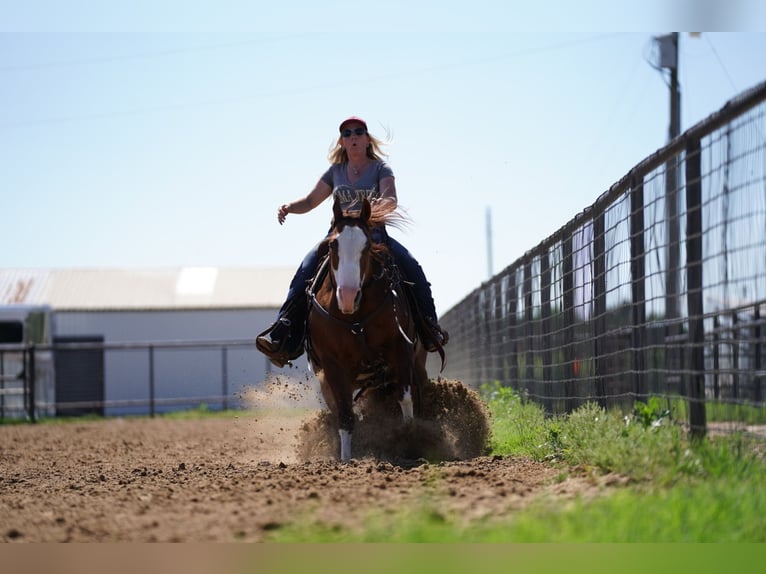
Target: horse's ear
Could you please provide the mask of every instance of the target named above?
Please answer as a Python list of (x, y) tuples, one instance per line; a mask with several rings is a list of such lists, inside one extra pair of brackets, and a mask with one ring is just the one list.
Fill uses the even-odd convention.
[(371, 213), (371, 206), (369, 200), (365, 197), (363, 200), (360, 216), (361, 220), (365, 222), (369, 220)]
[(343, 215), (340, 205), (340, 201), (338, 197), (335, 197), (333, 205), (333, 209), (334, 223), (336, 223), (341, 220)]

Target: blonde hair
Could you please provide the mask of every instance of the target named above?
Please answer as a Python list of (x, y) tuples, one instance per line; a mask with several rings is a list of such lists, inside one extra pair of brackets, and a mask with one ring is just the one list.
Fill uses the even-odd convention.
[[(379, 161), (383, 160), (388, 155), (383, 151), (383, 147), (386, 143), (369, 133), (368, 130), (367, 135), (370, 140), (366, 150), (366, 154), (368, 158)], [(348, 162), (348, 156), (346, 151), (341, 144), (340, 136), (331, 147), (328, 156), (329, 159), (332, 164), (340, 164)]]

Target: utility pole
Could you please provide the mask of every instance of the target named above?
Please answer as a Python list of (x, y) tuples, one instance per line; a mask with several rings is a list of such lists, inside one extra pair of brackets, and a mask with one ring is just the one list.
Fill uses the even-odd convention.
[[(678, 169), (678, 158), (674, 157), (668, 160), (666, 167), (666, 192), (665, 196), (667, 239), (666, 300), (666, 319), (673, 321), (679, 317), (678, 295), (679, 289), (678, 275), (680, 264), (680, 225), (678, 213), (678, 190), (679, 186)], [(675, 32), (664, 36), (656, 37), (655, 42), (659, 45), (660, 53), (659, 67), (670, 70), (670, 107), (669, 142), (680, 135), (680, 90), (678, 78), (679, 58), (679, 34)], [(678, 334), (675, 326), (670, 334)]]
[(680, 91), (678, 78), (679, 56), (679, 33), (676, 32), (669, 35), (671, 39), (672, 62), (670, 66), (670, 112), (669, 141), (680, 135)]

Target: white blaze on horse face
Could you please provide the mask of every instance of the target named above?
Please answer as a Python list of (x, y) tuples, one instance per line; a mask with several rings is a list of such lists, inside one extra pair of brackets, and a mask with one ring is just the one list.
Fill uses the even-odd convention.
[(339, 308), (343, 314), (352, 314), (358, 309), (358, 298), (362, 282), (360, 265), (362, 253), (367, 242), (366, 234), (360, 228), (353, 226), (345, 226), (337, 237), (338, 261), (338, 267), (334, 271), (337, 286), (336, 293)]

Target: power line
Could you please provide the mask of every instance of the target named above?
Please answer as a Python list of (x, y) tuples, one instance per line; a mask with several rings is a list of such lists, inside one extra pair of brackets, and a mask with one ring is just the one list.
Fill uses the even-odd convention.
[(710, 39), (709, 34), (705, 34), (704, 36), (708, 44), (725, 74), (728, 79), (731, 86), (735, 91), (738, 91), (737, 87), (734, 82), (719, 54), (715, 47)]
[[(131, 110), (109, 111), (100, 113), (64, 116), (0, 123), (0, 130), (82, 121), (97, 120), (166, 112), (171, 112), (198, 107), (222, 106), (232, 104), (328, 89), (332, 89), (337, 85), (334, 81), (327, 84), (317, 84), (235, 97), (196, 102), (169, 104)], [(427, 73), (439, 72), (536, 55), (542, 53), (569, 49), (575, 46), (598, 42), (626, 35), (622, 33), (612, 33), (559, 42), (554, 44), (484, 57), (380, 75), (362, 81), (368, 83), (380, 83), (388, 80), (411, 76), (420, 76)], [(140, 54), (100, 58), (96, 58), (35, 65), (29, 69), (97, 63), (107, 63), (114, 61), (168, 56), (180, 53), (221, 49), (253, 44), (263, 41), (243, 42), (184, 48)], [(20, 70), (24, 67), (0, 68), (0, 72), (9, 69)], [(310, 36), (313, 34), (303, 34), (299, 36)], [(269, 40), (276, 41), (285, 38)]]
[(197, 46), (191, 46), (121, 55), (105, 56), (98, 56), (78, 59), (43, 62), (28, 64), (15, 64), (0, 66), (0, 72), (28, 71), (103, 64), (124, 61), (170, 57), (183, 54), (199, 52), (205, 52), (230, 49), (295, 39), (309, 35), (309, 33), (274, 38), (212, 44)]

